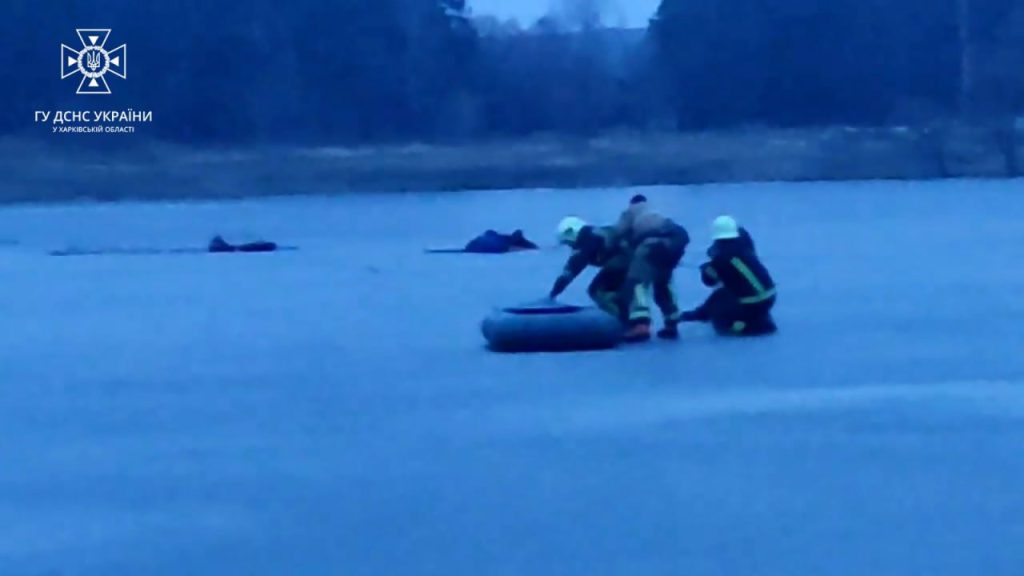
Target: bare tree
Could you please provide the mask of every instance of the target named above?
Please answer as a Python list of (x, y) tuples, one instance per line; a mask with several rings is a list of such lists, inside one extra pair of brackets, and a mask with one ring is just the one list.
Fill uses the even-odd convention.
[(959, 109), (962, 115), (967, 115), (972, 112), (975, 73), (974, 66), (975, 57), (974, 53), (975, 49), (972, 41), (971, 26), (971, 0), (958, 0), (958, 21), (960, 61)]

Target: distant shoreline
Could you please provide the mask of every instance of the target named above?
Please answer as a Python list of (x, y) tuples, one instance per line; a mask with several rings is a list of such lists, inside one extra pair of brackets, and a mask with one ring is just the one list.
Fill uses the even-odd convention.
[(147, 142), (126, 152), (74, 151), (55, 145), (11, 138), (0, 140), (0, 168), (6, 175), (0, 183), (0, 203), (39, 203), (81, 200), (201, 200), (300, 195), (327, 195), (366, 192), (401, 192), (544, 188), (616, 187), (759, 181), (824, 181), (976, 177), (1001, 178), (1018, 176), (1018, 158), (1024, 158), (1024, 138), (1016, 129), (975, 125), (928, 128), (884, 128), (754, 129), (700, 133), (615, 133), (588, 139), (548, 137), (457, 145), (403, 145), (357, 148), (234, 148), (207, 150)]

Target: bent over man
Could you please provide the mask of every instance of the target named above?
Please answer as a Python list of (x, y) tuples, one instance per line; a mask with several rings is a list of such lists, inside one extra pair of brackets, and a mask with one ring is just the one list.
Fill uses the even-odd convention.
[(659, 338), (674, 339), (678, 337), (678, 324), (682, 318), (673, 284), (674, 271), (681, 261), (690, 242), (689, 234), (683, 227), (672, 220), (649, 209), (646, 197), (638, 195), (631, 200), (629, 208), (622, 214), (615, 230), (628, 242), (633, 253), (625, 282), (620, 293), (620, 305), (628, 310), (626, 320), (630, 326), (624, 339), (633, 343), (650, 339), (651, 312), (650, 307), (650, 295), (661, 311), (664, 319), (664, 328), (658, 332)]
[(549, 293), (549, 297), (553, 299), (559, 296), (589, 265), (600, 269), (588, 288), (588, 293), (597, 306), (617, 318), (622, 318), (623, 312), (618, 301), (619, 290), (625, 279), (630, 260), (628, 247), (612, 226), (593, 226), (576, 217), (570, 216), (560, 222), (558, 228), (558, 242), (572, 248), (572, 253)]

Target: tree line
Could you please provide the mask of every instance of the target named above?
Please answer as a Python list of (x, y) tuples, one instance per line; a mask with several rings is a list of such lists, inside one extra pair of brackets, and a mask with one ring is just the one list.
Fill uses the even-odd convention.
[[(460, 141), (544, 133), (590, 135), (613, 129), (699, 130), (753, 125), (798, 126), (830, 124), (871, 125), (919, 123), (959, 115), (1011, 116), (1024, 106), (1024, 0), (663, 0), (646, 31), (605, 28), (592, 4), (581, 0), (570, 19), (549, 17), (527, 25), (474, 16), (463, 0), (292, 0), (286, 6), (272, 0), (179, 0), (175, 2), (130, 2), (126, 0), (71, 0), (56, 4), (29, 0), (9, 0), (0, 28), (7, 47), (0, 56), (8, 81), (0, 96), (2, 133), (24, 132), (34, 110), (123, 109), (152, 110), (155, 121), (148, 131), (159, 138), (184, 142), (295, 142), (345, 144), (411, 141)], [(112, 96), (76, 96), (77, 80), (60, 80), (57, 64), (60, 43), (76, 45), (75, 28), (112, 28), (109, 47), (128, 44), (128, 79), (112, 82)]]

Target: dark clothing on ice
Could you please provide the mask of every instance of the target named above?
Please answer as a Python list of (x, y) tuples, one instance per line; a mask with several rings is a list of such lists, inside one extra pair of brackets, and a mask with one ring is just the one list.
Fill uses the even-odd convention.
[(687, 315), (688, 319), (699, 321), (710, 321), (720, 333), (738, 335), (755, 335), (772, 333), (777, 329), (770, 314), (776, 300), (776, 287), (773, 279), (754, 251), (749, 234), (744, 234), (740, 238), (716, 241), (708, 252), (710, 260), (701, 267), (701, 278), (704, 285), (717, 288), (703, 305)]
[(719, 288), (713, 292), (706, 302), (690, 315), (692, 320), (710, 322), (718, 334), (736, 336), (749, 336), (766, 335), (776, 332), (777, 328), (770, 313), (775, 301), (774, 296), (767, 300), (754, 304), (741, 304), (736, 295), (724, 288)]
[(222, 237), (218, 235), (209, 242), (208, 251), (211, 253), (226, 253), (241, 252), (245, 253), (258, 252), (272, 252), (278, 249), (277, 245), (272, 242), (264, 242), (264, 241), (248, 243), (240, 245), (232, 245), (225, 241)]
[(550, 292), (550, 298), (556, 298), (590, 265), (609, 272), (606, 276), (610, 278), (613, 272), (625, 273), (628, 268), (630, 253), (621, 236), (610, 226), (601, 227), (585, 226), (580, 232), (573, 246), (573, 251), (562, 272), (556, 280)]
[(233, 252), (235, 247), (227, 243), (221, 236), (217, 236), (210, 241), (208, 249), (210, 253), (220, 253)]
[(259, 242), (253, 242), (244, 244), (237, 246), (237, 251), (242, 252), (273, 252), (278, 250), (277, 244), (272, 242), (261, 241)]
[(491, 230), (487, 231), (470, 241), (465, 248), (465, 252), (488, 254), (498, 254), (523, 250), (536, 250), (538, 246), (525, 238), (522, 230), (516, 230), (511, 234), (504, 234)]
[(751, 249), (752, 243), (745, 241), (741, 238), (716, 241), (709, 251), (710, 260), (701, 266), (702, 283), (710, 287), (721, 286), (735, 295), (742, 304), (751, 304), (765, 301), (774, 296), (776, 289), (774, 281), (767, 269)]

